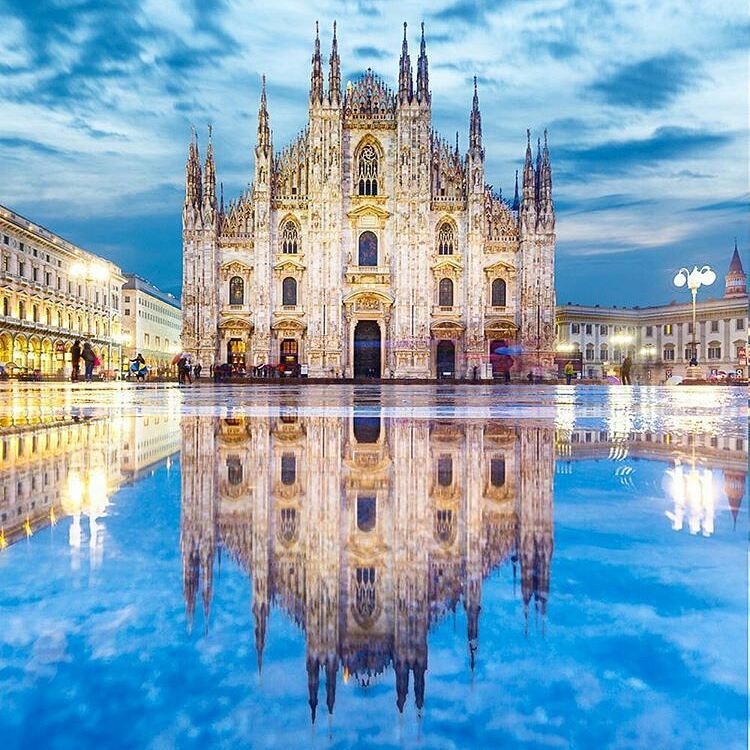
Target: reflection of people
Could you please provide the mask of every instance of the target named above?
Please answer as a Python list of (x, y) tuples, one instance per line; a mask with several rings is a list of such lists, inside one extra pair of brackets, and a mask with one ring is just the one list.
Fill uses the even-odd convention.
[(566, 380), (566, 384), (570, 385), (573, 378), (575, 374), (575, 370), (572, 362), (568, 361), (565, 365), (564, 369), (564, 373)]
[(622, 363), (621, 368), (621, 381), (623, 385), (631, 385), (632, 383), (630, 375), (632, 365), (632, 361), (630, 356), (626, 356)]

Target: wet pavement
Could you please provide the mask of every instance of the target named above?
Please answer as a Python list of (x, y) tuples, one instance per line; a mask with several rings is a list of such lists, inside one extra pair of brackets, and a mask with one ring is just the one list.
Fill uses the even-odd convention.
[(303, 748), (539, 748), (745, 748), (747, 744), (747, 411), (745, 391), (726, 388), (620, 388), (372, 385), (230, 386), (2, 384), (0, 393), (0, 664), (4, 748)]

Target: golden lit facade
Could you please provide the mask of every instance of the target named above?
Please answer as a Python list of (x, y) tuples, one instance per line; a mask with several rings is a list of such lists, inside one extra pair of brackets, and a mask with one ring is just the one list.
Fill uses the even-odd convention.
[[(506, 426), (379, 417), (298, 417), (291, 406), (274, 419), (183, 417), (181, 535), (184, 595), (190, 624), (201, 602), (207, 623), (213, 594), (215, 556), (222, 547), (252, 578), (255, 644), (261, 664), (270, 607), (277, 602), (305, 632), (308, 694), (313, 720), (322, 699), (333, 713), (337, 672), (365, 683), (390, 667), (396, 672), (396, 704), (403, 711), (411, 681), (417, 710), (423, 708), (428, 629), (460, 605), (467, 611), (467, 658), (472, 667), (477, 654), (483, 579), (511, 557), (517, 563), (524, 611), (535, 606), (543, 619), (549, 590), (553, 537), (554, 428), (547, 426)], [(326, 682), (325, 697), (319, 697), (321, 680)]]
[(521, 343), (534, 365), (551, 372), (554, 352), (554, 269), (555, 225), (550, 158), (545, 135), (534, 160), (528, 132), (520, 194), (517, 177), (514, 200), (506, 200), (486, 182), (484, 145), (476, 78), (469, 120), (468, 146), (465, 151), (434, 132), (426, 46), (423, 31), (415, 83), (405, 30), (395, 91), (371, 70), (343, 86), (335, 31), (325, 80), (319, 37), (314, 41), (307, 127), (290, 144), (274, 152), (264, 78), (259, 112), (252, 186), (228, 206), (218, 191), (211, 136), (202, 165), (195, 136), (189, 146), (183, 219), (183, 346), (204, 366), (226, 362), (248, 369), (268, 362), (306, 366), (311, 377), (492, 377), (493, 356), (503, 341)]
[(71, 349), (75, 340), (89, 341), (102, 362), (101, 371), (119, 370), (121, 338), (120, 295), (124, 280), (119, 267), (75, 245), (0, 205), (0, 362), (47, 376), (69, 376), (71, 367)]

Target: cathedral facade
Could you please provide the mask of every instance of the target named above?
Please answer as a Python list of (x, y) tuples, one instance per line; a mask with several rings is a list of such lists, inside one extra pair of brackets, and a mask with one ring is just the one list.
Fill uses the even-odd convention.
[(183, 219), (183, 348), (205, 367), (226, 362), (247, 369), (265, 364), (303, 365), (311, 377), (491, 377), (501, 347), (516, 346), (525, 353), (515, 357), (515, 367), (553, 369), (555, 300), (554, 289), (555, 219), (546, 133), (534, 160), (528, 131), (520, 196), (517, 173), (514, 202), (507, 202), (486, 183), (481, 115), (475, 78), (466, 153), (433, 131), (426, 45), (423, 30), (415, 81), (405, 31), (396, 92), (371, 70), (342, 87), (335, 24), (326, 80), (317, 33), (312, 62), (308, 125), (290, 144), (274, 152), (264, 77), (258, 117), (254, 178), (247, 191), (226, 205), (217, 184), (211, 136), (203, 163), (194, 135), (189, 146)]

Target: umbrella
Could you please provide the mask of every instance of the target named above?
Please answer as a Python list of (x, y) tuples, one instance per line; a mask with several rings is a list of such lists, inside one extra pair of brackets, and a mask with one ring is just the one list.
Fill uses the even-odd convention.
[(190, 355), (186, 352), (182, 352), (175, 355), (172, 360), (172, 365), (176, 365), (181, 358), (189, 359)]
[(611, 375), (608, 375), (605, 379), (605, 381), (609, 384), (621, 384), (621, 380), (615, 376)]
[(683, 381), (683, 377), (678, 375), (673, 375), (666, 380), (666, 384), (669, 385), (680, 385)]

